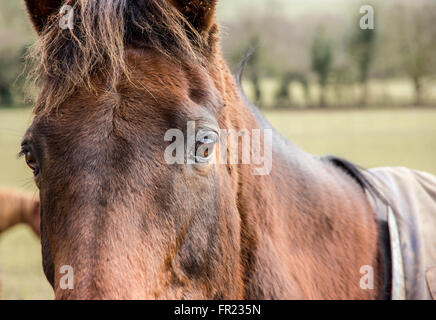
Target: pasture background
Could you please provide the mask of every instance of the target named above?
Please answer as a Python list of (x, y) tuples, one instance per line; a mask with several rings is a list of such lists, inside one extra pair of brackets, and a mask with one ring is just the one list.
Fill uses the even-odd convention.
[[(356, 15), (361, 0), (221, 0), (218, 10), (225, 57), (233, 69), (250, 46), (257, 46), (258, 57), (257, 63), (249, 62), (244, 83), (247, 94), (254, 100), (253, 74), (258, 76), (264, 112), (275, 127), (287, 137), (303, 149), (316, 155), (335, 154), (346, 158), (365, 167), (388, 166), (406, 166), (436, 174), (436, 58), (436, 41), (433, 15), (436, 10), (419, 11), (419, 5), (433, 0), (372, 0), (376, 7), (378, 40), (368, 83), (368, 104), (363, 108), (356, 105), (362, 89), (356, 78), (355, 64), (349, 54), (346, 43), (351, 27), (356, 24)], [(31, 120), (30, 104), (23, 101), (22, 82), (18, 76), (23, 68), (22, 54), (34, 42), (35, 36), (27, 19), (22, 0), (0, 0), (0, 175), (0, 187), (15, 187), (37, 193), (29, 170), (22, 159), (17, 159), (20, 140)], [(43, 274), (39, 241), (27, 226), (17, 226), (0, 235), (0, 281), (2, 285), (0, 299), (52, 299), (53, 293)], [(320, 87), (310, 61), (311, 42), (321, 29), (325, 31), (327, 40), (332, 44), (334, 60), (326, 89), (327, 108), (315, 111), (320, 95)], [(407, 51), (398, 48), (408, 39), (414, 44), (423, 42), (429, 46), (422, 46), (423, 53), (430, 52), (433, 59), (420, 59), (426, 63), (422, 71), (422, 102), (418, 108), (415, 103), (415, 88), (404, 66), (405, 60), (416, 57), (404, 55)], [(277, 104), (276, 94), (283, 76), (288, 72), (298, 72), (306, 77), (311, 94), (307, 97), (298, 82), (290, 84), (291, 103), (287, 105), (288, 110), (281, 110), (285, 105)], [(416, 13), (417, 19), (406, 22), (393, 15), (397, 10), (397, 3), (406, 3), (418, 7), (405, 12)], [(416, 27), (416, 33), (399, 32), (396, 23)], [(422, 21), (430, 21), (430, 28)]]

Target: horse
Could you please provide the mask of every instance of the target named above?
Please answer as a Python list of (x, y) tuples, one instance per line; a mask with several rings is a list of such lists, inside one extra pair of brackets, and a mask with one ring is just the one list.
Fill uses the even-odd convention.
[[(40, 215), (39, 202), (32, 194), (13, 189), (8, 189), (2, 188), (0, 191), (0, 235), (4, 232), (18, 224), (27, 224), (38, 238), (40, 235)], [(2, 282), (0, 277), (0, 300), (1, 298), (1, 294)]]
[[(390, 299), (388, 257), (384, 252), (383, 231), (369, 194), (380, 200), (382, 196), (368, 176), (351, 163), (337, 158), (319, 158), (305, 152), (276, 132), (258, 110), (248, 102), (223, 58), (216, 15), (217, 0), (66, 0), (25, 0), (30, 19), (39, 38), (30, 53), (31, 68), (30, 77), (40, 88), (35, 104), (33, 121), (22, 139), (22, 152), (40, 191), (41, 237), (44, 272), (58, 299)], [(259, 164), (252, 161), (217, 163), (214, 158), (230, 159), (230, 144), (222, 144), (218, 129), (253, 132), (271, 131), (272, 136), (257, 134), (266, 151), (270, 149), (273, 161), (271, 169), (264, 174), (254, 174)], [(183, 163), (169, 163), (165, 153), (177, 135), (166, 138), (171, 128), (184, 135), (180, 141), (190, 145), (182, 155)], [(64, 266), (70, 266), (74, 276), (74, 286), (65, 288)], [(195, 133), (207, 132), (189, 144), (189, 122)], [(373, 271), (372, 278), (362, 282), (364, 266)], [(59, 27), (64, 19), (70, 19), (69, 27)], [(235, 153), (241, 157), (245, 148), (238, 146)]]
[(39, 202), (32, 194), (13, 189), (0, 189), (0, 234), (18, 224), (26, 224), (31, 228), (35, 235), (39, 237), (40, 233), (40, 215)]

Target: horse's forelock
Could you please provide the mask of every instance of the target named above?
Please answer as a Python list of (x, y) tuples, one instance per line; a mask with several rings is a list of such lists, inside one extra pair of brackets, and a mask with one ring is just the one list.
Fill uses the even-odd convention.
[(163, 0), (150, 1), (104, 0), (96, 1), (86, 0), (70, 1), (74, 11), (74, 28), (64, 30), (58, 25), (62, 14), (55, 15), (41, 33), (35, 45), (31, 48), (28, 58), (30, 68), (29, 77), (30, 82), (40, 87), (41, 93), (34, 110), (37, 115), (46, 114), (55, 109), (72, 94), (77, 86), (85, 87), (92, 91), (96, 90), (96, 76), (111, 80), (107, 90), (114, 90), (121, 77), (130, 78), (130, 71), (125, 59), (124, 53), (126, 48), (131, 47), (144, 46), (158, 51), (170, 59), (176, 59), (180, 61), (201, 61), (200, 53), (204, 40), (201, 36), (169, 1)]

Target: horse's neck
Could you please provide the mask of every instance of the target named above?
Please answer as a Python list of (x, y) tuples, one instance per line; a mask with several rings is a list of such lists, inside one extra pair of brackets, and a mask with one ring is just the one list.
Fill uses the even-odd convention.
[[(241, 218), (241, 256), (246, 282), (245, 296), (249, 298), (373, 298), (377, 297), (378, 278), (374, 279), (376, 290), (368, 291), (360, 289), (360, 267), (367, 265), (372, 266), (377, 274), (378, 266), (377, 229), (372, 209), (359, 185), (344, 173), (300, 149), (273, 130), (273, 169), (269, 175), (257, 177), (253, 176), (251, 166), (241, 167), (238, 179), (238, 206)], [(273, 129), (261, 112), (242, 98), (232, 104), (236, 108), (227, 113), (234, 118), (229, 122), (238, 123), (239, 128)], [(240, 97), (236, 92), (234, 97)]]

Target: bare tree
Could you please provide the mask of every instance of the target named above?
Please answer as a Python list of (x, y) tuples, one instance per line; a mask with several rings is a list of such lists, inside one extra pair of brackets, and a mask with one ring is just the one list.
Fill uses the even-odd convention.
[(284, 72), (283, 75), (279, 76), (279, 87), (275, 95), (276, 102), (278, 107), (289, 107), (293, 106), (293, 98), (291, 92), (290, 87), (292, 83), (296, 83), (300, 84), (304, 92), (306, 107), (309, 103), (309, 98), (310, 92), (308, 80), (304, 74), (297, 72)]
[(326, 89), (328, 77), (330, 73), (332, 65), (333, 60), (332, 53), (332, 44), (330, 40), (323, 31), (319, 30), (320, 31), (316, 32), (312, 43), (311, 50), (312, 70), (317, 74), (320, 87), (320, 96), (319, 107), (326, 107)]
[(435, 67), (436, 35), (434, 24), (436, 20), (436, 1), (425, 1), (421, 1), (411, 4), (402, 3), (397, 5), (394, 14), (392, 15), (394, 27), (398, 34), (397, 45), (398, 52), (401, 56), (401, 64), (405, 72), (412, 82), (415, 90), (415, 105), (421, 105), (423, 102), (424, 79), (433, 72)]
[(364, 107), (367, 103), (369, 93), (368, 90), (368, 81), (371, 69), (375, 56), (376, 41), (377, 35), (376, 28), (370, 29), (363, 29), (356, 23), (348, 41), (348, 48), (351, 59), (355, 65), (358, 74), (357, 79), (361, 86), (361, 95), (359, 104)]

